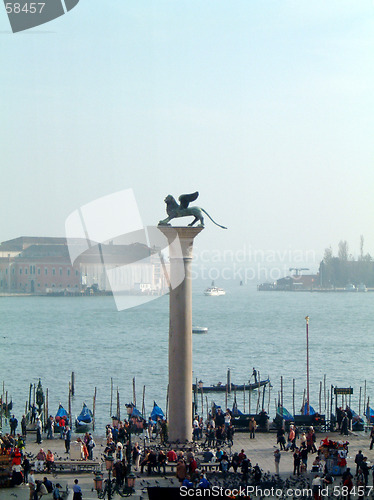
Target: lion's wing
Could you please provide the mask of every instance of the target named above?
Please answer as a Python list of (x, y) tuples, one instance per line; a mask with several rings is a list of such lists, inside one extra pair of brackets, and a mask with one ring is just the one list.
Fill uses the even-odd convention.
[(178, 199), (180, 203), (181, 208), (182, 208), (186, 209), (189, 205), (190, 202), (194, 201), (198, 198), (199, 194), (199, 192), (195, 192), (191, 194), (184, 194), (180, 195)]

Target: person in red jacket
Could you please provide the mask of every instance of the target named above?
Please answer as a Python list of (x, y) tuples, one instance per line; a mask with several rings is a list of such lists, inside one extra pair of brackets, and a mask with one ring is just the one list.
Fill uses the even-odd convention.
[(175, 451), (171, 449), (170, 449), (167, 454), (167, 461), (170, 462), (177, 462), (177, 455)]

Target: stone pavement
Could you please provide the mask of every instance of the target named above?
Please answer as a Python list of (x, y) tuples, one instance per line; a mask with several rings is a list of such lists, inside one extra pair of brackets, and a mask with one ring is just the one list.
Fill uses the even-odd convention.
[[(275, 472), (273, 453), (276, 445), (276, 433), (257, 433), (255, 439), (249, 439), (249, 433), (235, 433), (234, 440), (233, 452), (243, 449), (251, 461), (253, 466), (257, 463), (265, 471)], [(75, 478), (78, 478), (83, 494), (83, 500), (97, 500), (97, 495), (93, 488), (93, 473), (82, 473), (77, 475), (69, 474), (53, 474), (47, 475), (54, 483), (58, 482), (65, 488), (67, 484), (70, 491), (69, 500), (73, 499), (71, 489)], [(374, 450), (369, 450), (369, 433), (362, 433), (350, 434), (347, 439), (349, 441), (348, 466), (355, 472), (354, 457), (360, 448), (368, 458), (369, 465), (374, 465)], [(27, 441), (26, 452), (35, 455), (42, 446), (44, 450), (51, 449), (57, 457), (65, 459), (68, 455), (64, 453), (64, 442), (58, 438), (50, 441), (44, 440), (41, 445), (35, 444), (35, 435), (29, 434)], [(130, 498), (137, 500), (148, 498), (145, 487), (147, 483), (152, 486), (156, 485), (155, 480), (161, 486), (171, 486), (171, 479), (162, 479), (158, 476), (141, 475), (138, 471), (138, 477), (136, 487), (136, 494)], [(27, 486), (20, 486), (12, 489), (0, 489), (0, 500), (29, 500), (29, 490)], [(283, 478), (288, 477), (293, 472), (293, 461), (291, 452), (281, 452), (280, 473)], [(101, 460), (104, 447), (104, 438), (95, 437), (96, 445), (94, 449), (94, 458)], [(334, 440), (340, 440), (341, 436), (337, 433), (328, 433), (324, 434), (317, 434), (317, 444), (327, 436)], [(46, 473), (38, 473), (35, 478), (42, 480)], [(47, 495), (42, 500), (49, 500), (52, 495)], [(310, 455), (308, 466), (309, 471), (312, 459)], [(339, 477), (334, 484), (339, 484)], [(371, 478), (368, 484), (372, 484)], [(175, 486), (178, 481), (174, 480)]]

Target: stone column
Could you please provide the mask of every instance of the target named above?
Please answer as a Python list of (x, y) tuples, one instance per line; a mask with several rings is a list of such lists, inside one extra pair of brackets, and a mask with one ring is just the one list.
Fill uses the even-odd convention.
[[(169, 442), (179, 442), (191, 441), (192, 437), (192, 291), (191, 268), (194, 238), (202, 231), (203, 227), (184, 227), (158, 226), (161, 232), (167, 237), (169, 244), (170, 266), (170, 280), (171, 284), (170, 297), (169, 344)], [(179, 278), (184, 274), (184, 280)], [(181, 281), (178, 286), (172, 286)]]

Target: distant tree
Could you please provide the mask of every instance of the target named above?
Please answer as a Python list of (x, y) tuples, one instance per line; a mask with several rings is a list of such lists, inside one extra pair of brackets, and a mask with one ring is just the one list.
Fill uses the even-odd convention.
[(338, 257), (341, 261), (346, 262), (348, 259), (348, 243), (345, 239), (343, 242), (342, 239), (339, 243), (338, 248)]
[(363, 254), (364, 250), (364, 236), (362, 235), (360, 235), (360, 259), (362, 262), (364, 254), (364, 252)]
[(319, 269), (322, 286), (327, 287), (344, 287), (349, 283), (356, 285), (363, 283), (370, 287), (374, 287), (374, 261), (370, 253), (364, 254), (364, 239), (361, 234), (360, 241), (360, 254), (357, 260), (348, 252), (348, 245), (347, 241), (340, 241), (338, 249), (338, 257), (334, 257), (331, 247), (325, 249), (324, 256)]
[(327, 248), (326, 248), (324, 252), (324, 256), (323, 260), (326, 265), (329, 265), (327, 264), (331, 263), (331, 259), (333, 258), (333, 254), (331, 246)]

